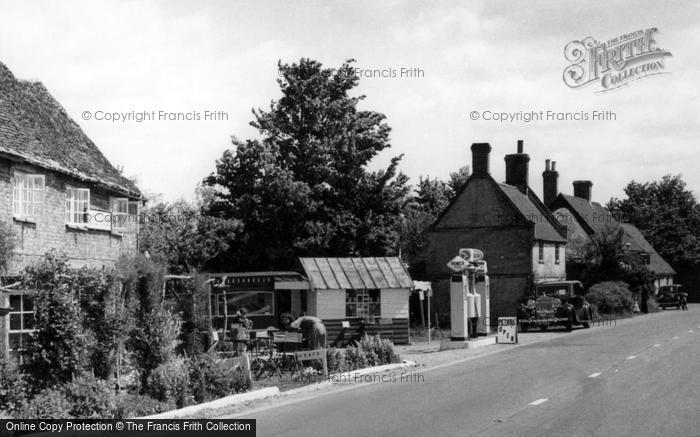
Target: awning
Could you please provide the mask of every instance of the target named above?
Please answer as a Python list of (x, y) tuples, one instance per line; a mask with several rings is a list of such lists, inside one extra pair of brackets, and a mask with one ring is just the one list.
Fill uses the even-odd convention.
[(313, 289), (390, 289), (413, 288), (414, 284), (405, 267), (398, 257), (358, 257), (356, 258), (300, 258), (301, 264)]

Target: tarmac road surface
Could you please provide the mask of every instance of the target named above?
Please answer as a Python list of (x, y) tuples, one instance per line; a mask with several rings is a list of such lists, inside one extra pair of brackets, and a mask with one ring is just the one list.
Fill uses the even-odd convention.
[(398, 372), (384, 382), (369, 384), (351, 384), (320, 397), (245, 413), (236, 417), (257, 419), (257, 436), (268, 436), (556, 436), (700, 436), (700, 305), (689, 305), (690, 311), (668, 311), (632, 319), (612, 329), (595, 328), (566, 333), (552, 340), (511, 349), (464, 362), (403, 374)]

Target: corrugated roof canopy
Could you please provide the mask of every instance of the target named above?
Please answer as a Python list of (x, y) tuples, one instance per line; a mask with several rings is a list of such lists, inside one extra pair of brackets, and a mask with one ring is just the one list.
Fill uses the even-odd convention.
[(360, 258), (300, 258), (301, 264), (313, 288), (318, 289), (386, 289), (413, 288), (413, 281), (398, 257), (362, 257)]

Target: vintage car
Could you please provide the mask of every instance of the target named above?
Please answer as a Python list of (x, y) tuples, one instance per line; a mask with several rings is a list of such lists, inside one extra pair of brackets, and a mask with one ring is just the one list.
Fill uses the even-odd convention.
[(580, 325), (588, 329), (593, 319), (593, 312), (591, 306), (584, 298), (585, 291), (580, 281), (557, 281), (537, 284), (535, 288), (535, 295), (527, 298), (519, 307), (517, 312), (519, 328), (524, 333), (530, 328), (536, 327), (545, 330), (552, 326), (563, 326), (570, 331), (574, 325)]
[(675, 284), (673, 285), (666, 285), (659, 288), (658, 294), (656, 299), (658, 306), (664, 310), (670, 307), (674, 307), (677, 309), (681, 309), (681, 290), (680, 292), (681, 284)]

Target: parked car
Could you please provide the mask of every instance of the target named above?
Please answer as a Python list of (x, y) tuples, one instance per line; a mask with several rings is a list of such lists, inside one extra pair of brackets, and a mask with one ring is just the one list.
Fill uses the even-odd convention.
[(563, 326), (570, 331), (574, 325), (579, 325), (585, 328), (589, 328), (593, 318), (592, 306), (584, 299), (585, 291), (580, 281), (556, 281), (537, 284), (535, 288), (535, 295), (527, 298), (519, 307), (517, 312), (519, 328), (522, 332), (526, 332), (529, 328), (537, 327), (544, 331), (552, 326)]
[(670, 307), (674, 307), (677, 309), (681, 309), (681, 290), (680, 292), (681, 284), (675, 284), (673, 285), (667, 285), (659, 287), (657, 298), (656, 298), (658, 306), (664, 310)]

